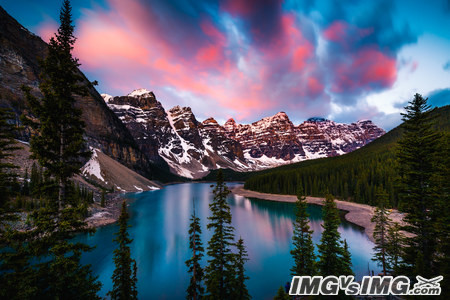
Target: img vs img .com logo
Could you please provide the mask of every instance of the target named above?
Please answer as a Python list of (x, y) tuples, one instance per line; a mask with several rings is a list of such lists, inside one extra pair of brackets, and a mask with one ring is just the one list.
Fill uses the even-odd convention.
[(440, 295), (441, 291), (440, 282), (444, 276), (438, 276), (431, 279), (426, 279), (420, 276), (416, 276), (417, 282), (411, 287), (409, 277), (403, 276), (364, 276), (361, 282), (354, 282), (354, 276), (299, 276), (293, 276), (289, 293), (291, 295), (337, 295), (340, 291), (344, 291), (346, 295), (412, 295)]

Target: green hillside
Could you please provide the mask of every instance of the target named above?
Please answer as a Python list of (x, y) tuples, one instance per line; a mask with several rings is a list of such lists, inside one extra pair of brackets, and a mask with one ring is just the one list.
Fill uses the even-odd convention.
[[(245, 173), (240, 173), (227, 170), (225, 174), (227, 180), (245, 180), (245, 188), (252, 190), (269, 193), (288, 194), (295, 194), (297, 183), (301, 182), (307, 194), (313, 196), (323, 196), (327, 190), (339, 198), (362, 203), (374, 204), (374, 195), (377, 187), (382, 187), (389, 193), (391, 206), (397, 206), (397, 196), (394, 188), (397, 175), (395, 165), (395, 150), (397, 142), (403, 133), (400, 125), (373, 142), (351, 153), (342, 156), (312, 160), (282, 166), (264, 171)], [(432, 110), (436, 128), (448, 134), (450, 126), (450, 105)], [(212, 172), (203, 180), (212, 179), (216, 174)]]

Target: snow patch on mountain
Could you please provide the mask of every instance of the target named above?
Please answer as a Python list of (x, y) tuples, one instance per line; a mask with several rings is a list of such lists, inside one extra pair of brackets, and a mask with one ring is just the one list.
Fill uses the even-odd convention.
[(101, 94), (101, 95), (106, 103), (110, 102), (110, 100), (114, 99), (112, 98), (114, 97), (108, 94)]
[(129, 94), (127, 95), (131, 97), (144, 96), (150, 97), (150, 95), (152, 92), (146, 89), (142, 88), (141, 89), (137, 89), (132, 92)]
[(82, 167), (81, 172), (84, 175), (89, 175), (94, 176), (98, 179), (104, 182), (105, 180), (102, 175), (101, 168), (98, 159), (97, 151), (101, 151), (98, 149), (92, 148), (91, 151), (92, 151), (92, 155), (89, 161)]

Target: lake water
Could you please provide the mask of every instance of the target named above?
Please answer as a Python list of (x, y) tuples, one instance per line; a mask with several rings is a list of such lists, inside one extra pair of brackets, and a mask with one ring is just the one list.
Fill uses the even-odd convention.
[[(188, 183), (167, 186), (161, 190), (124, 195), (129, 199), (130, 225), (129, 234), (134, 240), (131, 246), (132, 257), (138, 262), (138, 291), (140, 299), (185, 299), (185, 290), (188, 284), (189, 276), (184, 262), (191, 256), (188, 246), (188, 228), (194, 200), (197, 214), (201, 218), (202, 238), (205, 249), (211, 234), (206, 228), (207, 218), (210, 214), (208, 205), (212, 200), (212, 189), (208, 183)], [(253, 299), (272, 299), (280, 285), (291, 279), (289, 271), (293, 263), (290, 253), (293, 227), (292, 223), (295, 217), (293, 203), (284, 203), (245, 198), (241, 196), (230, 195), (228, 199), (231, 209), (236, 238), (242, 236), (250, 258), (246, 265), (247, 275), (251, 278), (246, 282)], [(80, 236), (79, 239), (90, 245), (97, 245), (96, 249), (83, 257), (83, 262), (92, 264), (92, 268), (103, 284), (101, 296), (105, 295), (112, 287), (111, 276), (114, 269), (113, 252), (116, 246), (111, 240), (118, 227), (114, 224), (99, 228), (94, 236)], [(369, 268), (377, 273), (381, 270), (371, 261), (373, 244), (360, 228), (343, 220), (339, 228), (342, 238), (347, 239), (352, 256), (353, 269), (358, 279), (367, 274)], [(310, 216), (311, 226), (314, 231), (313, 240), (316, 245), (320, 241), (321, 227), (321, 206), (309, 205), (308, 210)], [(205, 256), (202, 265), (206, 263)], [(235, 185), (230, 182), (229, 187)]]

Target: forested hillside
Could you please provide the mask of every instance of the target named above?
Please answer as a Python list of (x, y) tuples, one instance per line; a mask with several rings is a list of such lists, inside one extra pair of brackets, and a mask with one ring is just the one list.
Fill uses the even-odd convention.
[[(397, 142), (402, 134), (402, 124), (383, 136), (366, 146), (351, 153), (336, 157), (312, 160), (280, 167), (262, 172), (255, 173), (246, 180), (245, 185), (246, 189), (269, 193), (286, 194), (295, 194), (297, 183), (301, 183), (307, 195), (316, 196), (324, 196), (327, 191), (332, 194), (342, 199), (375, 205), (375, 192), (378, 187), (385, 189), (389, 195), (389, 201), (391, 206), (397, 207), (398, 201), (395, 186), (398, 176), (397, 172), (395, 154)], [(448, 142), (450, 123), (450, 105), (432, 110), (432, 115), (437, 129), (445, 134)], [(235, 179), (240, 179), (239, 173)]]

